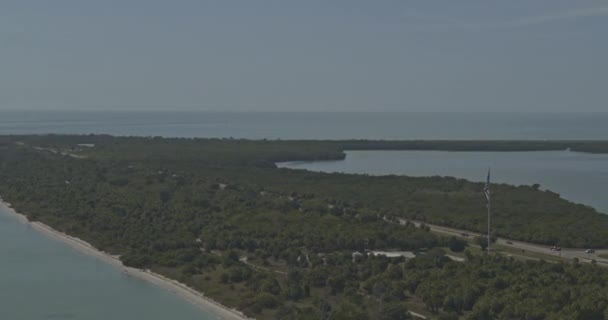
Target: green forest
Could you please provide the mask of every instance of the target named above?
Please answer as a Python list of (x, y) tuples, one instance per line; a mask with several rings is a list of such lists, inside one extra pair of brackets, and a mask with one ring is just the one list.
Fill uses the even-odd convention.
[[(446, 177), (375, 176), (319, 173), (276, 168), (276, 161), (342, 159), (346, 150), (436, 150), (493, 151), (572, 150), (584, 152), (608, 153), (608, 142), (562, 141), (302, 141), (218, 139), (186, 139), (151, 137), (114, 137), (103, 135), (48, 135), (44, 136), (0, 136), (0, 196), (29, 218), (80, 238), (109, 253), (120, 255), (124, 265), (149, 269), (185, 283), (224, 304), (232, 306), (257, 319), (410, 319), (409, 310), (418, 310), (439, 319), (608, 319), (608, 271), (599, 266), (572, 262), (522, 261), (499, 255), (484, 255), (463, 240), (436, 235), (423, 226), (392, 224), (396, 217), (475, 231), (485, 230), (485, 201), (482, 184)], [(590, 207), (565, 201), (558, 194), (531, 186), (493, 185), (494, 235), (533, 243), (582, 248), (608, 248), (608, 217)], [(418, 252), (416, 259), (390, 258), (366, 254), (373, 250)], [(466, 256), (465, 262), (452, 261), (446, 254)]]

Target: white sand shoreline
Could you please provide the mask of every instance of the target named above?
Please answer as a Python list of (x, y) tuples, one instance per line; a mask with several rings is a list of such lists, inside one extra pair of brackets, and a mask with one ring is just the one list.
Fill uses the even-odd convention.
[(143, 270), (124, 266), (118, 257), (110, 255), (95, 248), (87, 242), (58, 231), (40, 222), (32, 222), (28, 220), (26, 216), (15, 211), (10, 204), (4, 201), (0, 197), (0, 204), (9, 214), (22, 223), (30, 225), (34, 229), (47, 236), (58, 240), (83, 253), (101, 260), (124, 271), (131, 276), (139, 278), (158, 286), (175, 294), (181, 298), (195, 305), (203, 310), (211, 313), (220, 319), (231, 320), (245, 320), (250, 319), (237, 310), (229, 308), (205, 296), (201, 293), (191, 288), (184, 284), (148, 270)]

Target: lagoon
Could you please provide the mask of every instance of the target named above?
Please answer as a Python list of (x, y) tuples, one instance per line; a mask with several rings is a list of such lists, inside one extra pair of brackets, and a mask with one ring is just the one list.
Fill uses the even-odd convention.
[(541, 188), (557, 192), (565, 199), (591, 206), (604, 213), (608, 213), (608, 198), (605, 194), (608, 190), (608, 154), (592, 154), (564, 151), (518, 152), (456, 152), (434, 151), (346, 151), (346, 159), (335, 161), (296, 162), (279, 163), (280, 167), (326, 172), (336, 172), (377, 175), (440, 176), (451, 176), (479, 182), (485, 181), (487, 168), (492, 168), (492, 181), (496, 183), (504, 183), (516, 185), (527, 185), (540, 184)]

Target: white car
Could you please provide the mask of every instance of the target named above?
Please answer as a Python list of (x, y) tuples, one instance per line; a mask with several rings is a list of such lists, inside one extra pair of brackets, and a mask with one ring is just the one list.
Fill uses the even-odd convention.
[(585, 250), (585, 253), (592, 254), (590, 253), (595, 253), (595, 250), (593, 249), (589, 249)]

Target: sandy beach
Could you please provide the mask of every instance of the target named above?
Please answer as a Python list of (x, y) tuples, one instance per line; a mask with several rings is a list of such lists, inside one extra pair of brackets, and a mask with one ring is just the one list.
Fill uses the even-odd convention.
[(98, 250), (88, 243), (78, 238), (73, 237), (58, 231), (40, 222), (31, 222), (23, 215), (17, 212), (11, 207), (10, 203), (4, 202), (0, 197), (0, 205), (8, 213), (22, 223), (30, 225), (34, 229), (47, 236), (58, 240), (81, 252), (99, 259), (109, 264), (121, 269), (129, 275), (142, 279), (169, 291), (183, 299), (184, 299), (200, 308), (217, 316), (218, 319), (233, 320), (241, 320), (252, 319), (243, 315), (240, 311), (226, 307), (184, 284), (147, 270), (136, 269), (124, 266), (118, 258)]

